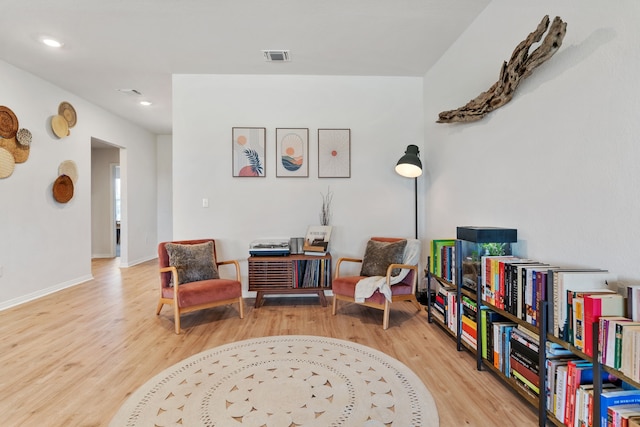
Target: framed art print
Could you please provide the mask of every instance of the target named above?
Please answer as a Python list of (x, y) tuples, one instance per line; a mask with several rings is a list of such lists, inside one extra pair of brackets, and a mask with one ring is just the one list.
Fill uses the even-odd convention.
[(350, 178), (350, 129), (318, 129), (318, 178)]
[(232, 147), (233, 177), (265, 177), (265, 139), (266, 129), (258, 127), (232, 127)]
[(308, 163), (308, 150), (309, 128), (276, 128), (276, 177), (308, 177), (309, 166)]

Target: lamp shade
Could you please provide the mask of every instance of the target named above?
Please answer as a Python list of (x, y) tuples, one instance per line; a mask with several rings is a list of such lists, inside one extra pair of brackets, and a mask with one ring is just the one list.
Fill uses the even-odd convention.
[(404, 155), (400, 158), (396, 165), (395, 170), (398, 174), (405, 177), (414, 178), (420, 176), (422, 173), (422, 165), (421, 161), (419, 157), (419, 148), (415, 145), (409, 145), (406, 150)]

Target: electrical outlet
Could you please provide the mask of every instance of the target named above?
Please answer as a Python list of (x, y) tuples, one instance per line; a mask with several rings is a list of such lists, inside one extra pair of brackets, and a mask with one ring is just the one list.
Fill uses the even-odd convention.
[(3, 267), (4, 266), (0, 265), (0, 277), (2, 277), (3, 273)]
[(208, 198), (203, 198), (202, 201), (202, 207), (204, 208), (208, 208), (209, 206), (209, 202)]

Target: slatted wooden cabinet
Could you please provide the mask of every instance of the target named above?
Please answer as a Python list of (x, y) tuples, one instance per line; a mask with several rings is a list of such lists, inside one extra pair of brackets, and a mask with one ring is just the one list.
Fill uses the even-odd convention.
[(262, 303), (265, 294), (302, 294), (313, 293), (319, 296), (322, 307), (327, 305), (324, 290), (331, 290), (331, 254), (321, 256), (301, 255), (277, 256), (251, 256), (248, 260), (249, 291), (257, 291), (255, 306), (257, 309)]

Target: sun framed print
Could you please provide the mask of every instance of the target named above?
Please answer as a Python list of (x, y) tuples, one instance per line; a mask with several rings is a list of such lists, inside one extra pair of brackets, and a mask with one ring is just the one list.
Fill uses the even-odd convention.
[(350, 178), (350, 129), (318, 129), (318, 178)]
[(308, 177), (309, 166), (308, 163), (308, 152), (309, 128), (276, 128), (276, 177)]
[(266, 177), (265, 161), (266, 128), (260, 127), (232, 127), (232, 149), (233, 177)]

